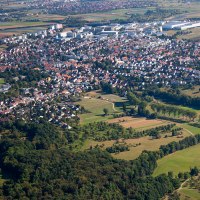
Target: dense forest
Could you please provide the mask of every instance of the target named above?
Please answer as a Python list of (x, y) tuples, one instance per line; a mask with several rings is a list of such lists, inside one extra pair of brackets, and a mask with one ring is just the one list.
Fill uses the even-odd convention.
[[(161, 175), (155, 178), (151, 176), (157, 165), (156, 161), (161, 157), (177, 150), (183, 149), (196, 144), (200, 142), (200, 136), (189, 137), (179, 142), (174, 142), (166, 146), (162, 146), (160, 150), (156, 152), (150, 152), (144, 151), (136, 160), (130, 161), (119, 160), (112, 158), (108, 152), (96, 148), (81, 152), (73, 151), (68, 148), (69, 142), (67, 138), (68, 132), (54, 125), (44, 122), (38, 124), (32, 123), (26, 123), (22, 121), (8, 122), (1, 123), (0, 158), (1, 178), (5, 181), (1, 188), (1, 196), (5, 199), (122, 199), (153, 200), (159, 199), (165, 195), (171, 193), (180, 186), (180, 178), (171, 176), (171, 172), (167, 175)], [(73, 133), (75, 130), (69, 130)]]
[(200, 98), (198, 97), (192, 97), (187, 95), (181, 94), (180, 94), (179, 90), (174, 92), (170, 91), (164, 91), (157, 89), (155, 90), (151, 90), (147, 91), (148, 95), (153, 96), (158, 99), (160, 99), (169, 103), (191, 107), (199, 108), (200, 106)]

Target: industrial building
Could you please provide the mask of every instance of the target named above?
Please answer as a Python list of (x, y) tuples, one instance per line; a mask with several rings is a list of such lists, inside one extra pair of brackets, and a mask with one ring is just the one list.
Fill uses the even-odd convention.
[(192, 28), (200, 27), (200, 22), (184, 22), (178, 21), (175, 21), (167, 23), (166, 24), (162, 26), (163, 31), (172, 30), (186, 30)]

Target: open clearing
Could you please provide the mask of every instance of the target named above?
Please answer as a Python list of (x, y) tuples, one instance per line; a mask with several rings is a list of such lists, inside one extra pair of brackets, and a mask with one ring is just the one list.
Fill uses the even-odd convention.
[[(147, 7), (149, 8), (137, 8), (123, 9), (119, 9), (103, 12), (92, 13), (86, 14), (79, 14), (74, 16), (79, 17), (80, 17), (85, 20), (90, 22), (97, 21), (104, 21), (118, 19), (125, 19), (129, 18), (130, 15), (135, 14), (142, 14), (146, 12), (148, 10), (153, 10), (156, 8), (152, 7)], [(70, 15), (73, 16), (75, 15)]]
[(182, 150), (166, 156), (158, 161), (158, 166), (154, 172), (154, 176), (156, 176), (160, 174), (170, 172), (168, 171), (173, 171), (176, 176), (179, 172), (186, 172), (190, 170), (190, 167), (194, 167), (195, 166), (200, 167), (200, 158), (199, 154), (200, 150), (200, 144), (199, 144), (183, 150)]
[[(147, 119), (143, 117), (123, 117), (119, 118), (116, 118), (107, 120), (108, 123), (117, 123), (121, 125), (126, 128), (132, 127), (133, 128), (137, 130), (144, 130), (157, 127), (159, 126), (166, 125), (171, 123), (175, 123), (170, 121), (158, 119)], [(176, 124), (177, 126), (182, 128), (189, 133), (190, 133), (190, 135), (200, 134), (200, 128), (192, 126), (187, 123), (176, 123)]]
[(187, 34), (178, 36), (178, 39), (187, 39), (196, 40), (200, 38), (200, 28), (198, 27), (199, 28), (195, 28), (187, 30), (188, 31), (190, 32)]
[(52, 14), (39, 14), (32, 16), (32, 15), (28, 17), (26, 17), (26, 19), (30, 19), (32, 20), (34, 19), (39, 20), (45, 22), (58, 21), (63, 20), (67, 17), (65, 16), (58, 15)]
[[(85, 14), (71, 15), (72, 16), (80, 17), (85, 20), (90, 22), (97, 21), (104, 21), (118, 19), (125, 19), (129, 18), (130, 15), (135, 14), (143, 14), (148, 10), (154, 10), (157, 8), (153, 7), (149, 7), (145, 8), (139, 8), (121, 9), (113, 10), (105, 12), (101, 12)], [(163, 9), (177, 9), (185, 12), (185, 13), (175, 16), (169, 18), (169, 20), (183, 20), (187, 18), (193, 18), (198, 17), (200, 16), (199, 12), (200, 8), (200, 3), (198, 2), (183, 3), (179, 1), (175, 0), (168, 1), (158, 0), (159, 7)], [(188, 37), (192, 37), (194, 36), (190, 36)]]
[[(98, 99), (94, 98), (81, 98), (83, 99), (79, 102), (76, 103), (83, 107), (89, 112), (80, 115), (81, 121), (82, 124), (95, 122), (96, 121), (105, 121), (108, 119), (112, 118), (112, 115), (109, 114), (112, 114), (116, 112), (117, 111), (114, 111), (112, 103), (105, 100)], [(103, 108), (109, 109), (108, 110), (109, 115), (104, 116)]]
[[(165, 145), (173, 141), (178, 141), (183, 139), (184, 138), (176, 137), (170, 137), (164, 138), (164, 135), (167, 135), (165, 134), (164, 133), (160, 139), (152, 139), (151, 137), (147, 136), (135, 139), (128, 139), (123, 141), (127, 143), (127, 145), (131, 145), (130, 150), (130, 151), (121, 152), (118, 154), (112, 154), (112, 156), (118, 159), (131, 160), (135, 159), (145, 150), (154, 151), (158, 150), (161, 145)], [(84, 149), (88, 149), (92, 146), (93, 147), (97, 146), (95, 145), (103, 146), (103, 150), (104, 149), (111, 146), (116, 142), (115, 140), (100, 142), (89, 140), (85, 143), (83, 150)], [(184, 131), (183, 132), (183, 137), (186, 137), (190, 135), (188, 132)], [(133, 145), (140, 143), (142, 144), (134, 148)]]
[(170, 122), (165, 120), (155, 119), (147, 119), (143, 117), (120, 117), (122, 118), (117, 118), (109, 120), (108, 119), (108, 123), (118, 123), (124, 127), (127, 128), (131, 127), (137, 130), (143, 130), (156, 127), (157, 126), (166, 125), (170, 123), (172, 122)]
[(8, 29), (22, 28), (29, 27), (45, 26), (53, 23), (38, 22), (10, 22), (8, 23), (1, 23), (0, 28), (1, 30)]
[(193, 126), (186, 123), (181, 123), (183, 124), (179, 123), (179, 125), (177, 122), (177, 126), (181, 127), (188, 131), (189, 132), (193, 133), (195, 135), (196, 134), (200, 134), (200, 128), (196, 127)]
[[(183, 39), (198, 40), (200, 37), (200, 29), (198, 26), (197, 28), (189, 29), (185, 31), (182, 31), (186, 33), (182, 35), (178, 35), (177, 38), (179, 39)], [(178, 31), (172, 30), (164, 32), (169, 36), (171, 36), (175, 35)], [(197, 96), (200, 96), (200, 93), (199, 92), (195, 93), (197, 94)], [(196, 96), (196, 95), (190, 95), (192, 96)]]
[(197, 191), (199, 190), (187, 188), (182, 188), (179, 192), (181, 196), (180, 195), (180, 200), (200, 200), (200, 192)]
[(1, 23), (0, 28), (0, 38), (9, 37), (15, 35), (20, 35), (24, 33), (36, 32), (42, 30), (47, 29), (48, 26), (53, 23), (36, 22), (14, 22), (10, 23)]
[(4, 84), (5, 82), (6, 81), (2, 78), (0, 78), (0, 84)]
[[(77, 104), (84, 107), (88, 112), (80, 115), (81, 123), (82, 124), (90, 123), (100, 121), (105, 121), (113, 118), (112, 114), (119, 113), (121, 112), (121, 108), (118, 105), (126, 100), (116, 95), (107, 95), (99, 94), (95, 92), (90, 92), (84, 97), (83, 97), (81, 101), (77, 102)], [(110, 115), (104, 116), (103, 108), (104, 110), (104, 108), (108, 109), (108, 114)]]
[[(192, 97), (200, 97), (200, 86), (195, 86), (193, 89), (181, 90), (181, 93)], [(200, 33), (200, 28), (199, 30), (199, 35)]]

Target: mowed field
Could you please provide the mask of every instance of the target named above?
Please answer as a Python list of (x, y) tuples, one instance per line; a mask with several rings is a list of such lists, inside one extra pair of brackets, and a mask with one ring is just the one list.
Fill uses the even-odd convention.
[[(193, 89), (181, 90), (181, 93), (187, 95), (191, 96), (192, 97), (200, 97), (200, 86), (195, 86)], [(200, 33), (200, 28), (199, 30), (199, 35)]]
[[(85, 20), (90, 22), (97, 21), (102, 21), (118, 19), (125, 19), (129, 18), (130, 15), (135, 14), (142, 14), (146, 12), (148, 10), (153, 10), (156, 8), (154, 7), (150, 7), (146, 8), (137, 8), (123, 9), (119, 9), (103, 12), (91, 13), (85, 14), (81, 14), (75, 15), (76, 17), (80, 17)], [(73, 18), (74, 15), (72, 15)]]
[[(121, 152), (118, 154), (112, 154), (112, 156), (118, 159), (131, 160), (136, 159), (144, 150), (153, 151), (159, 150), (159, 148), (161, 145), (165, 145), (173, 141), (178, 141), (183, 139), (184, 138), (176, 137), (170, 137), (164, 138), (164, 135), (167, 135), (165, 134), (164, 133), (160, 139), (152, 139), (151, 137), (147, 136), (135, 139), (128, 139), (124, 140), (125, 143), (130, 146), (130, 151)], [(84, 149), (88, 149), (92, 146), (93, 147), (97, 146), (95, 145), (103, 146), (103, 150), (104, 149), (111, 146), (116, 142), (115, 140), (100, 142), (89, 140), (85, 142)], [(184, 131), (183, 132), (183, 137), (186, 137), (190, 135), (188, 132)], [(139, 143), (141, 143), (142, 144), (138, 146), (134, 146)]]
[[(93, 98), (84, 98), (79, 102), (76, 103), (83, 107), (89, 112), (80, 115), (80, 123), (83, 124), (95, 122), (101, 121), (105, 121), (113, 117), (110, 114), (116, 113), (115, 112), (113, 108), (113, 104), (107, 101)], [(109, 114), (110, 115), (104, 116), (103, 108), (104, 110), (104, 108), (108, 109)]]
[(5, 80), (2, 78), (0, 78), (0, 85), (5, 83)]
[(32, 27), (36, 26), (35, 27), (39, 26), (43, 26), (48, 25), (53, 23), (38, 22), (7, 22), (9, 23), (4, 22), (6, 23), (1, 23), (0, 25), (0, 29), (2, 30), (7, 29), (11, 29), (23, 27)]
[[(95, 122), (101, 121), (105, 121), (113, 118), (112, 114), (120, 113), (121, 111), (121, 107), (116, 106), (117, 103), (117, 105), (127, 100), (124, 99), (116, 95), (106, 95), (95, 92), (89, 92), (91, 93), (87, 93), (81, 100), (82, 101), (77, 102), (77, 104), (84, 107), (88, 112), (80, 115), (80, 120), (81, 124), (85, 124)], [(104, 108), (108, 109), (108, 115), (106, 116), (104, 116), (103, 108), (104, 110)]]
[(197, 189), (183, 188), (180, 190), (179, 189), (180, 199), (181, 200), (200, 200), (200, 193)]
[(170, 123), (169, 121), (157, 119), (147, 119), (144, 117), (120, 117), (122, 118), (117, 118), (109, 120), (108, 119), (108, 123), (117, 123), (121, 125), (126, 128), (130, 128), (131, 127), (137, 130), (144, 130), (152, 128), (163, 125), (166, 125)]
[(24, 33), (29, 33), (47, 29), (48, 26), (52, 24), (53, 23), (36, 22), (14, 22), (10, 23), (1, 23), (0, 26), (0, 38), (9, 37), (15, 35), (20, 35)]
[(158, 166), (154, 172), (154, 176), (156, 176), (160, 174), (170, 172), (168, 171), (173, 171), (176, 176), (179, 172), (186, 172), (190, 170), (190, 167), (194, 167), (195, 166), (200, 167), (200, 144), (199, 144), (183, 150), (182, 150), (166, 156), (159, 160), (158, 161)]
[[(5, 45), (0, 45), (0, 52), (6, 49), (8, 47)], [(1, 34), (0, 37), (1, 39)]]
[(191, 135), (193, 135), (200, 134), (200, 128), (196, 127), (193, 126), (187, 123), (184, 123), (180, 124), (182, 123), (177, 123), (177, 127), (178, 126), (182, 128), (191, 133)]
[(190, 33), (183, 35), (178, 36), (178, 39), (187, 39), (196, 40), (200, 38), (200, 27), (196, 28), (195, 28), (187, 30), (187, 31), (191, 32)]
[(32, 20), (34, 19), (39, 20), (45, 22), (57, 21), (62, 20), (66, 18), (66, 16), (57, 15), (53, 14), (40, 14), (36, 13), (38, 14), (33, 16), (32, 15), (25, 18), (28, 19)]

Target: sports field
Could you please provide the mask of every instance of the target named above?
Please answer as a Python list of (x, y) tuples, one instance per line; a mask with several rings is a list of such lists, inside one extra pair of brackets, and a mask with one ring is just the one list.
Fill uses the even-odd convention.
[(179, 172), (186, 172), (190, 170), (190, 167), (194, 167), (195, 166), (200, 167), (200, 158), (199, 154), (200, 150), (200, 144), (199, 144), (183, 150), (182, 150), (166, 156), (158, 161), (158, 166), (154, 172), (154, 176), (156, 176), (160, 174), (170, 172), (168, 171), (173, 171), (176, 176)]

